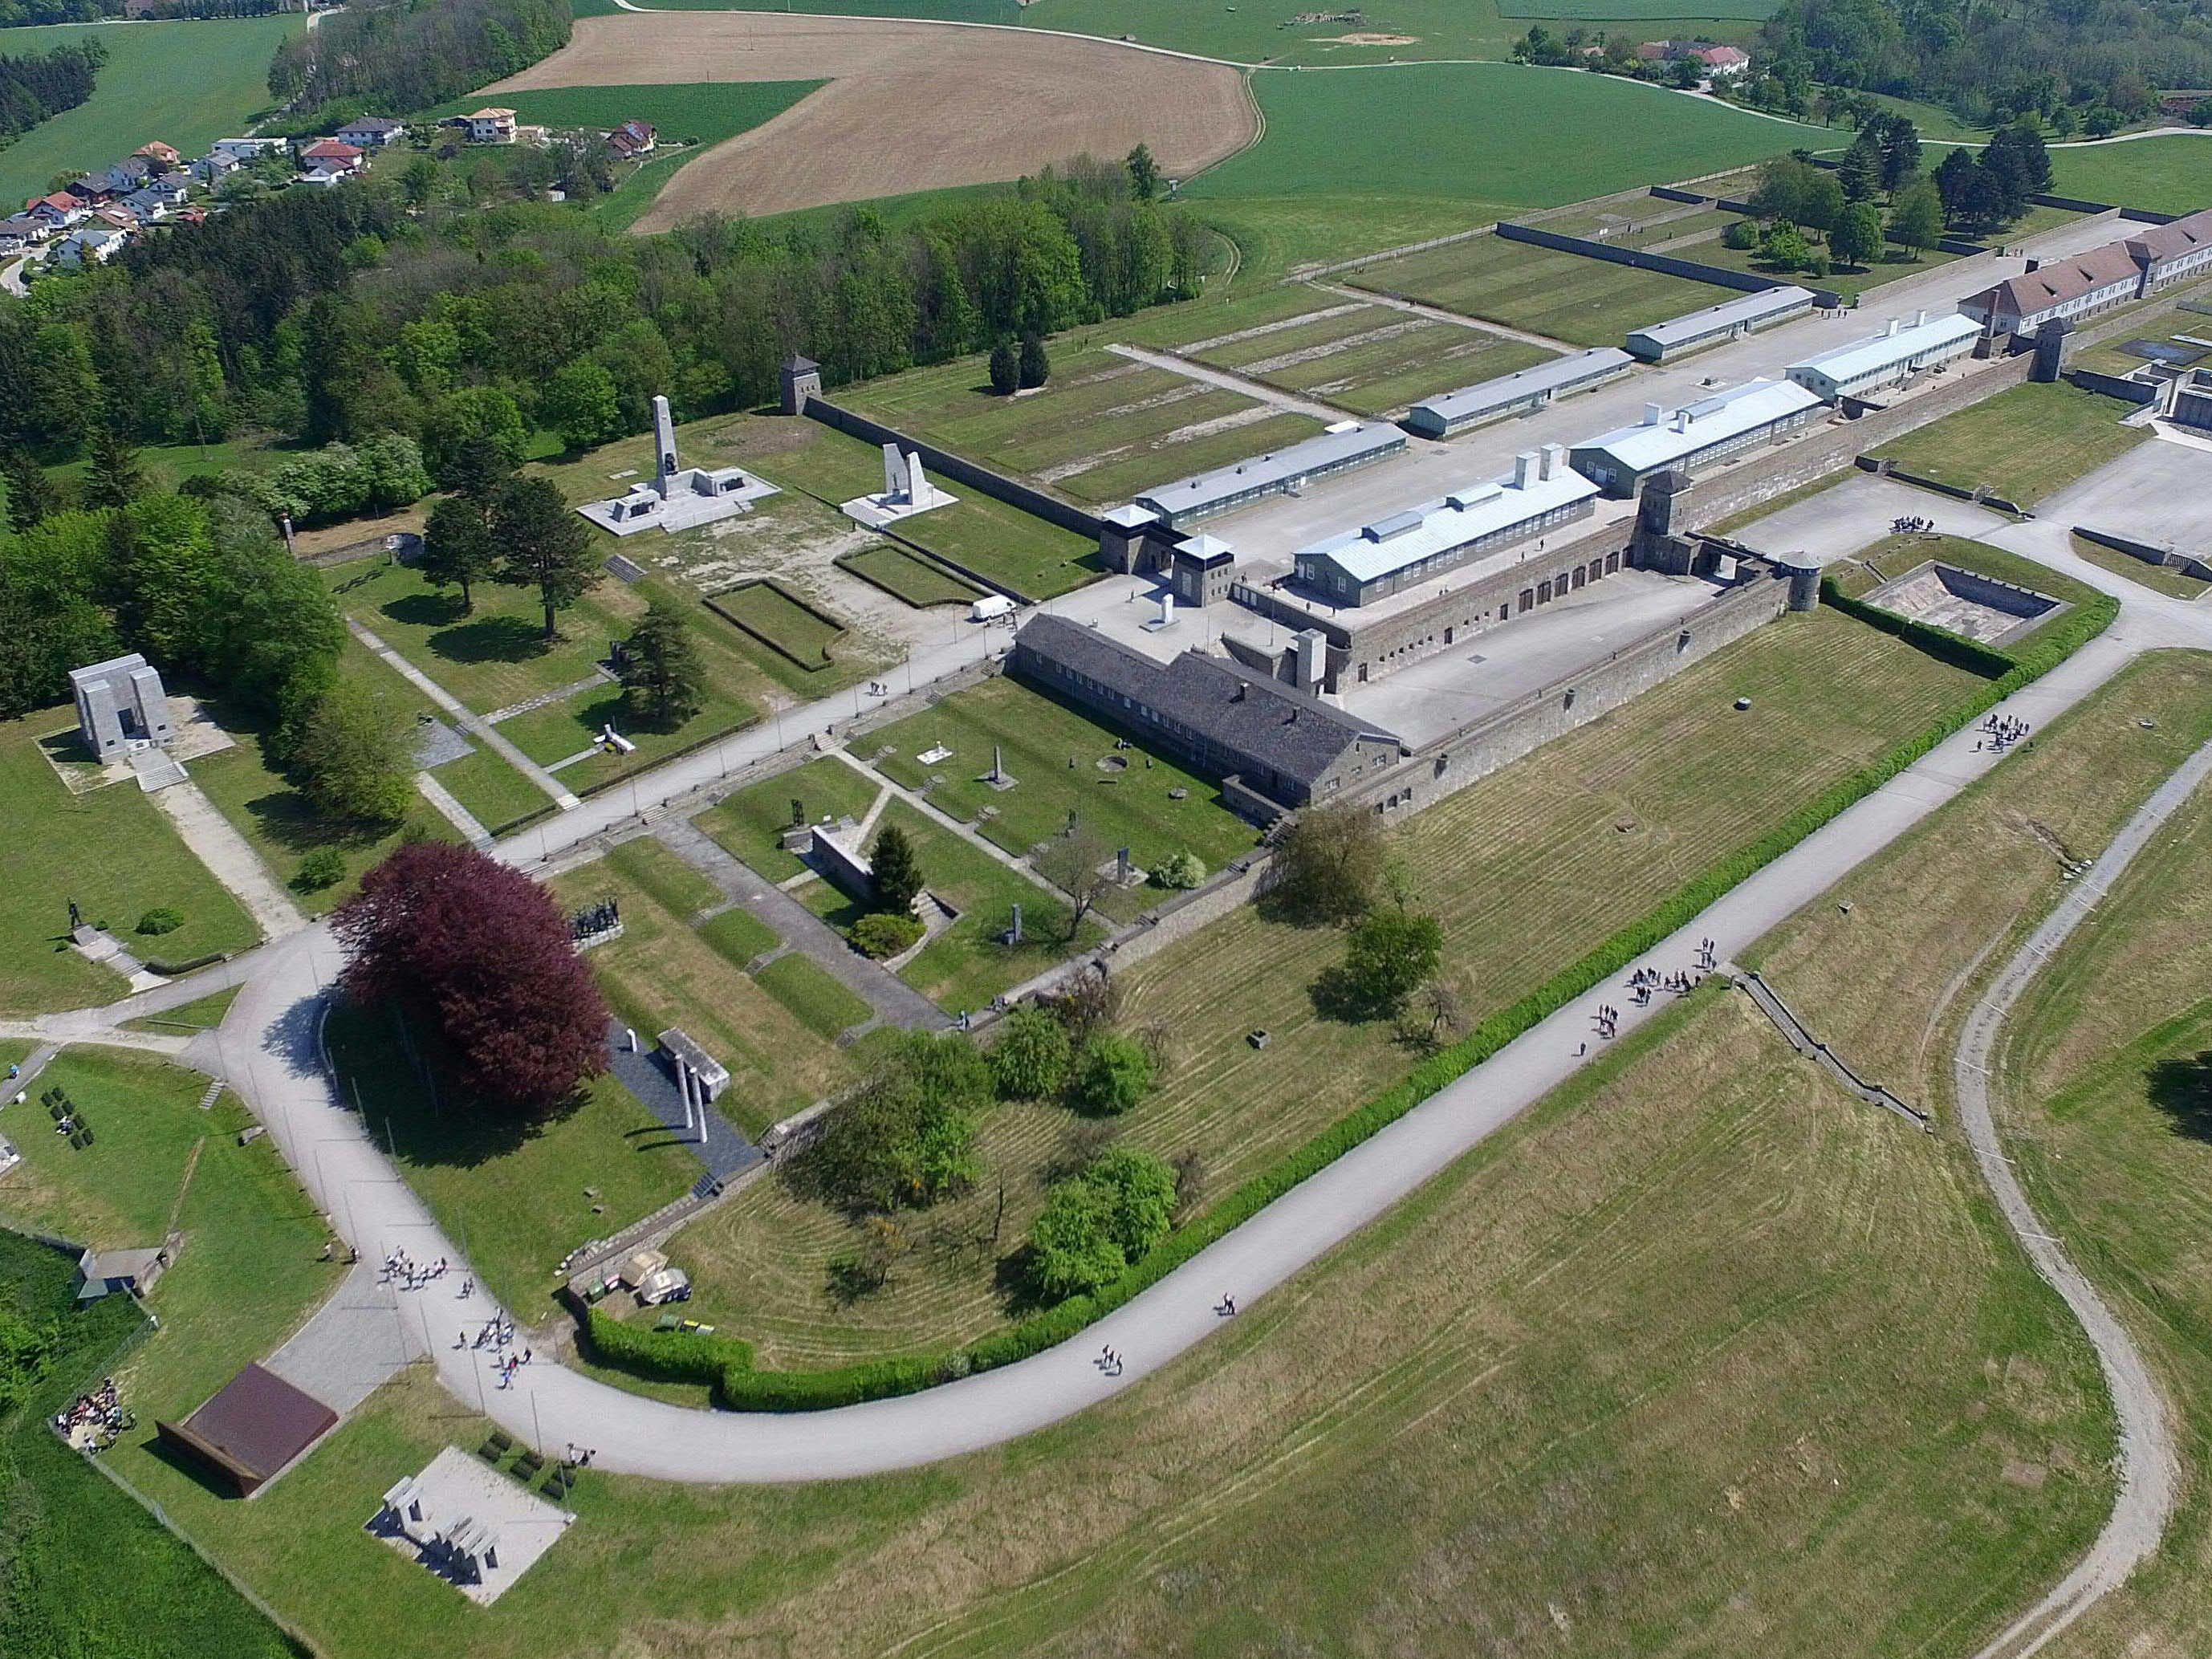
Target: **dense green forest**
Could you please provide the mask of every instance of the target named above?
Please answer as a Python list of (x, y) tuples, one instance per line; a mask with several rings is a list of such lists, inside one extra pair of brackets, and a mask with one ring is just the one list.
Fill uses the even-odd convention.
[(1976, 5), (1970, 0), (1790, 0), (1766, 26), (1759, 43), (1768, 64), (1790, 64), (1826, 84), (1945, 103), (1970, 125), (1998, 125), (2033, 113), (2059, 135), (2108, 131), (2154, 112), (2161, 89), (2212, 88), (2212, 7), (2204, 0), (2013, 0)]
[(91, 96), (98, 70), (106, 59), (106, 46), (95, 40), (88, 40), (36, 55), (0, 55), (0, 145), (51, 117), (82, 104)]
[(476, 88), (517, 72), (568, 43), (573, 24), (568, 0), (433, 0), (433, 3), (356, 6), (325, 15), (318, 27), (289, 38), (279, 46), (270, 66), (268, 86), (276, 100), (298, 113), (326, 113), (339, 118), (359, 112), (411, 112), (470, 94)]

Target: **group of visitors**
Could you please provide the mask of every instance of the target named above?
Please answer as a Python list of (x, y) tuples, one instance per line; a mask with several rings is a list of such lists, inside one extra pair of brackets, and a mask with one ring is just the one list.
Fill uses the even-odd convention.
[[(434, 1263), (418, 1266), (404, 1249), (395, 1249), (385, 1260), (380, 1275), (380, 1283), (395, 1283), (407, 1290), (418, 1290), (431, 1281), (443, 1277), (448, 1270), (447, 1260), (441, 1256)], [(473, 1286), (471, 1279), (463, 1288), (465, 1297)]]
[(1976, 750), (2002, 753), (2014, 743), (2022, 740), (2028, 735), (2031, 727), (2029, 722), (2008, 716), (2001, 718), (1993, 714), (1984, 718), (1976, 745)]
[(1891, 527), (1892, 534), (1918, 533), (1933, 533), (1936, 527), (1932, 520), (1919, 516), (1904, 516), (1893, 520)]
[(54, 1428), (70, 1445), (88, 1452), (98, 1452), (112, 1443), (119, 1434), (135, 1425), (135, 1416), (121, 1407), (114, 1379), (107, 1376), (93, 1390), (79, 1395), (70, 1406), (54, 1418)]

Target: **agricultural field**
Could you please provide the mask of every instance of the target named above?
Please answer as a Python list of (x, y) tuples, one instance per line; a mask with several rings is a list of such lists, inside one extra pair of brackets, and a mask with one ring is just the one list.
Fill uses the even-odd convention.
[[(1772, 624), (1613, 713), (1418, 815), (1393, 840), (1420, 902), (1437, 911), (1445, 930), (1447, 975), (1473, 1018), (1504, 1006), (1816, 793), (1965, 697), (1980, 681), (1831, 610)], [(1337, 958), (1335, 939), (1245, 907), (1122, 974), (1121, 1020), (1131, 1030), (1164, 1024), (1170, 1055), (1163, 1086), (1118, 1122), (1132, 1142), (1165, 1155), (1196, 1154), (1210, 1194), (1219, 1195), (1403, 1075), (1413, 1059), (1384, 1024), (1351, 1024), (1322, 1016), (1311, 994), (1316, 974)], [(830, 1258), (853, 1243), (848, 1222), (799, 1200), (780, 1183), (762, 1183), (684, 1237), (704, 1318), (759, 1343), (762, 1365), (808, 1366), (961, 1340), (990, 1329), (1009, 1311), (997, 1258), (1024, 1237), (1042, 1194), (1032, 1174), (1059, 1158), (1079, 1121), (1058, 1108), (1002, 1109), (984, 1122), (980, 1144), (994, 1177), (1006, 1176), (1006, 1211), (999, 1217), (996, 1178), (927, 1215), (935, 1249), (918, 1249), (890, 1291), (848, 1308), (824, 1304), (821, 1292)], [(995, 1251), (974, 1243), (996, 1229), (1008, 1243)], [(1748, 695), (1757, 713), (1747, 722), (1731, 704)], [(1272, 1034), (1265, 1049), (1245, 1041), (1255, 1029)]]
[(1985, 486), (1997, 495), (2026, 507), (2124, 453), (2152, 435), (2146, 429), (2119, 425), (2133, 406), (2062, 382), (2015, 386), (1904, 435), (1884, 446), (1881, 456), (1901, 471), (1966, 489)]
[[(579, 1244), (614, 1232), (683, 1194), (702, 1172), (697, 1160), (612, 1075), (601, 1075), (548, 1119), (527, 1125), (457, 1111), (443, 1096), (453, 1085), (436, 1054), (434, 1034), (415, 1030), (412, 1041), (435, 1077), (435, 1092), (426, 1090), (410, 1060), (393, 1009), (368, 1010), (349, 1005), (334, 1010), (325, 1030), (331, 1060), (342, 1089), (360, 1097), (364, 1117), (392, 1145), (398, 1170), (465, 1251), (487, 1288), (523, 1322), (538, 1322), (554, 1313), (559, 1262)], [(624, 921), (629, 924), (632, 897), (624, 895)]]
[[(1413, 197), (1458, 196), (1528, 209), (1577, 202), (1640, 185), (1663, 183), (1753, 162), (1824, 140), (1822, 129), (1780, 122), (1647, 84), (1585, 73), (1501, 64), (1411, 66), (1327, 74), (1262, 74), (1253, 82), (1267, 125), (1261, 142), (1191, 181), (1184, 192), (1194, 199), (1325, 196), (1365, 192)], [(1529, 142), (1528, 134), (1624, 133), (1638, 134), (1635, 145)]]
[[(753, 1136), (852, 1079), (852, 1064), (826, 1039), (869, 1017), (866, 1006), (824, 1036), (813, 1024), (818, 1012), (836, 1005), (799, 971), (787, 968), (772, 981), (748, 971), (749, 963), (781, 945), (772, 932), (744, 911), (724, 909), (702, 924), (699, 917), (723, 903), (714, 885), (656, 841), (626, 842), (605, 858), (562, 875), (552, 886), (562, 906), (574, 910), (610, 897), (620, 903), (623, 936), (593, 948), (586, 958), (609, 1004), (623, 1023), (646, 1034), (680, 1024), (720, 1058), (732, 1074), (721, 1109), (741, 1128)], [(808, 1004), (804, 1014), (786, 1005), (793, 995)]]
[(1344, 279), (1357, 287), (1391, 293), (1580, 346), (1619, 345), (1626, 331), (1720, 302), (1732, 291), (1694, 281), (1514, 242), (1491, 234), (1404, 257), (1360, 266)]
[(687, 11), (581, 18), (567, 47), (483, 93), (497, 98), (557, 88), (659, 84), (678, 63), (690, 83), (829, 82), (777, 118), (725, 140), (678, 170), (634, 225), (640, 231), (665, 230), (700, 212), (768, 214), (916, 191), (1009, 180), (1084, 153), (1118, 156), (1146, 141), (1170, 176), (1185, 177), (1251, 142), (1258, 124), (1237, 70), (1228, 66), (1129, 50), (1115, 43), (1044, 33), (939, 28), (911, 22), (741, 11)]
[(278, 42), (303, 24), (299, 14), (202, 21), (138, 22), (125, 27), (94, 25), (57, 25), (8, 29), (4, 46), (10, 54), (39, 53), (95, 34), (109, 52), (88, 101), (37, 125), (0, 151), (0, 198), (13, 207), (45, 191), (54, 176), (99, 168), (155, 138), (173, 144), (188, 158), (199, 155), (215, 138), (238, 134), (270, 104), (265, 76)]
[[(629, 119), (643, 119), (655, 127), (658, 143), (654, 153), (621, 179), (616, 189), (591, 204), (592, 217), (608, 230), (625, 229), (641, 215), (675, 172), (708, 148), (769, 122), (827, 83), (818, 78), (782, 82), (749, 82), (741, 83), (572, 86), (513, 94), (510, 105), (521, 122), (554, 128), (611, 129)], [(459, 114), (482, 106), (483, 97), (473, 94), (427, 112), (427, 120)]]
[(963, 358), (850, 387), (840, 395), (855, 410), (984, 465), (999, 467), (1091, 505), (1124, 501), (1142, 489), (1267, 451), (1318, 433), (1322, 424), (1304, 416), (1280, 413), (1255, 400), (1120, 357), (1097, 346), (1060, 343), (1054, 352), (1052, 379), (1036, 392), (1007, 399), (989, 392), (981, 357)]
[(1382, 306), (1347, 305), (1331, 308), (1311, 319), (1193, 353), (1198, 361), (1334, 404), (1358, 415), (1378, 416), (1401, 410), (1423, 398), (1533, 366), (1547, 359), (1543, 349), (1481, 331), (1414, 317)]
[[(1033, 599), (1051, 598), (1080, 586), (1100, 574), (1093, 542), (968, 486), (938, 479), (958, 498), (954, 503), (896, 522), (896, 536)], [(883, 456), (878, 447), (815, 422), (801, 421), (788, 436), (779, 432), (775, 448), (758, 459), (758, 471), (772, 482), (801, 490), (830, 506), (883, 489)], [(934, 578), (934, 591), (967, 600), (981, 591), (909, 558), (907, 562)], [(906, 558), (896, 542), (870, 537), (866, 543), (872, 555)]]
[[(258, 942), (258, 929), (240, 906), (193, 855), (155, 804), (129, 779), (79, 795), (71, 795), (41, 751), (42, 739), (76, 731), (74, 708), (63, 706), (0, 724), (0, 841), (9, 848), (7, 879), (0, 884), (0, 1012), (16, 1017), (104, 1002), (126, 992), (122, 977), (79, 955), (67, 942), (69, 902), (75, 899), (87, 920), (149, 953), (178, 962), (215, 951), (237, 951)], [(156, 939), (139, 938), (132, 931), (146, 911), (164, 905), (182, 912), (185, 925)], [(191, 763), (196, 778), (217, 757)]]
[[(928, 787), (931, 805), (975, 826), (986, 838), (1018, 856), (1063, 830), (1072, 815), (1114, 847), (1128, 846), (1135, 866), (1146, 869), (1178, 851), (1194, 853), (1212, 872), (1254, 848), (1258, 835), (1226, 807), (1214, 785), (1183, 769), (1139, 734), (1110, 728), (1010, 677), (1002, 675), (941, 701), (927, 711), (871, 733), (854, 746), (855, 756), (908, 788)], [(1003, 790), (984, 781), (996, 752), (1015, 782)], [(1163, 896), (1155, 887), (1121, 896), (1131, 913)], [(940, 747), (953, 750), (950, 757), (925, 766), (917, 757)]]

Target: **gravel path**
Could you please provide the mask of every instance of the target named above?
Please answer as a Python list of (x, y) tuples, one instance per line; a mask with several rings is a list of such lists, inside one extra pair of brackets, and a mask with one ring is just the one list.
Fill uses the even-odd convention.
[(2003, 1024), (2021, 995), (2060, 945), (2080, 926), (2127, 865), (2212, 772), (2212, 744), (2207, 744), (2167, 777), (2005, 966), (1968, 1018), (1954, 1063), (1960, 1121), (2001, 1211), (2040, 1274), (2065, 1300), (2095, 1348), (2108, 1385), (2118, 1429), (2119, 1493), (2107, 1523), (2087, 1554), (2062, 1581), (1977, 1656), (1977, 1659), (2027, 1659), (2076, 1621), (2158, 1547), (2173, 1507), (2179, 1464), (2164, 1402), (2138, 1348), (2099, 1293), (2068, 1258), (2061, 1241), (2043, 1228), (2002, 1149), (1989, 1100), (1992, 1055)]

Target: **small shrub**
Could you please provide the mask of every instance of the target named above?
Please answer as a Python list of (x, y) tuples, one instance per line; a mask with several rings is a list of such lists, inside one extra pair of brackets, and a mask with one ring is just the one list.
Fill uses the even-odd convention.
[(325, 890), (343, 878), (347, 870), (343, 854), (335, 848), (325, 846), (313, 848), (304, 857), (293, 879), (294, 886), (302, 891), (312, 892)]
[(1196, 888), (1205, 881), (1207, 873), (1205, 865), (1192, 853), (1183, 849), (1160, 861), (1151, 872), (1151, 880), (1160, 887), (1175, 890), (1185, 890)]
[(872, 959), (884, 960), (899, 954), (920, 940), (926, 930), (924, 923), (915, 916), (877, 911), (863, 916), (853, 924), (848, 935), (854, 945)]
[(174, 932), (184, 925), (185, 918), (180, 911), (172, 907), (162, 906), (150, 908), (142, 915), (136, 926), (136, 932), (141, 935), (157, 936)]
[(1047, 1009), (1034, 1002), (1024, 1002), (1008, 1014), (989, 1056), (999, 1094), (1009, 1099), (1044, 1099), (1057, 1093), (1067, 1077), (1073, 1048), (1065, 1027)]
[(1135, 1106), (1151, 1090), (1154, 1079), (1154, 1063), (1141, 1044), (1127, 1036), (1109, 1030), (1099, 1033), (1088, 1042), (1076, 1062), (1070, 1091), (1072, 1102), (1080, 1111), (1105, 1115), (1117, 1115)]

